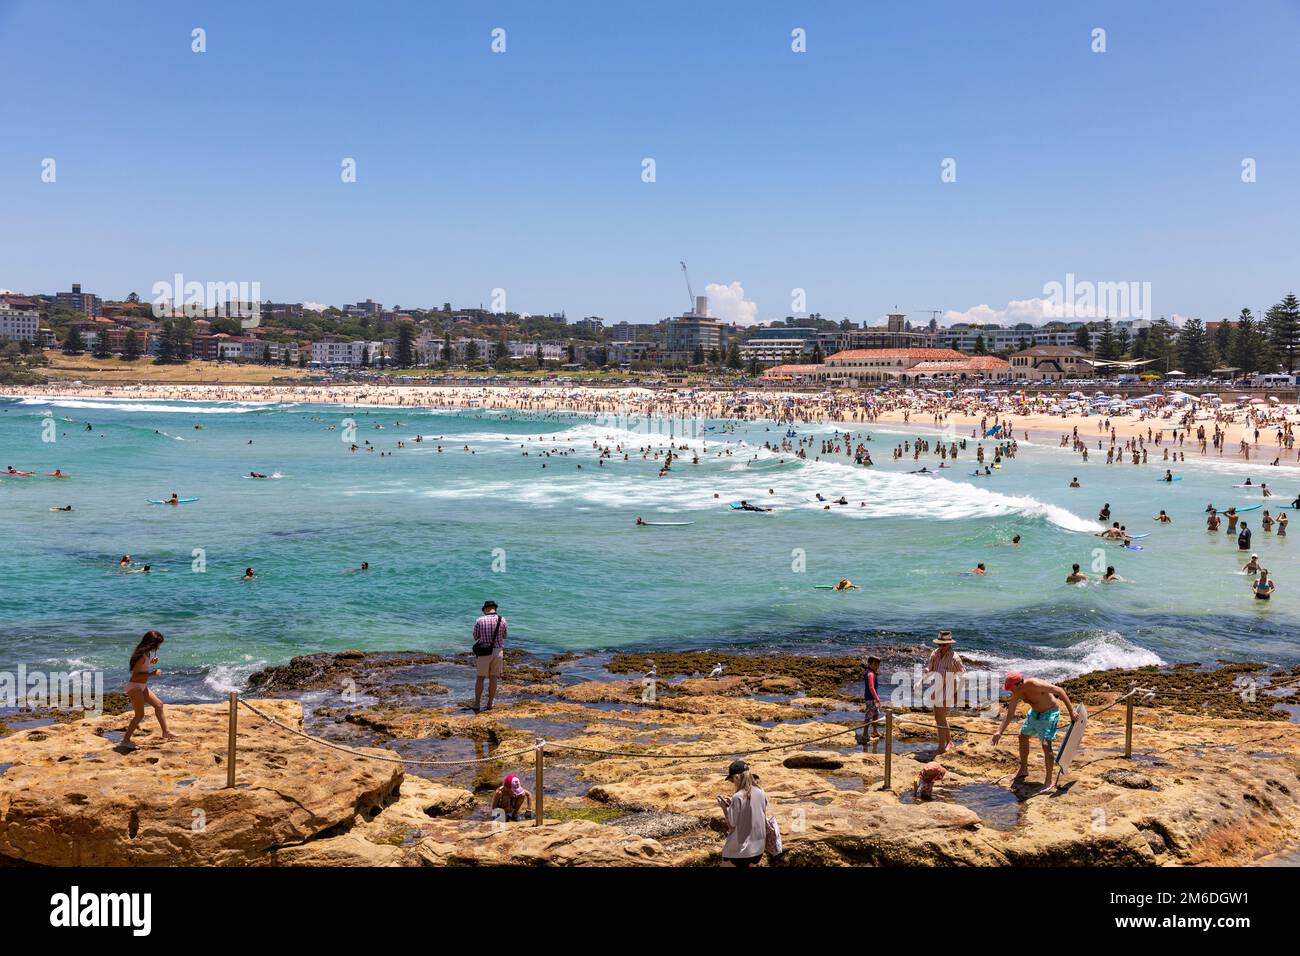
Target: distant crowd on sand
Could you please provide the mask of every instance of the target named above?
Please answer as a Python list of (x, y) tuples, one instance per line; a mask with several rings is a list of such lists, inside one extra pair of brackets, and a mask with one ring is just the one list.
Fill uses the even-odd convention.
[[(783, 852), (781, 835), (758, 775), (740, 755), (730, 762), (720, 779), (726, 790), (715, 798), (727, 832), (721, 850), (723, 866), (747, 867), (758, 863), (765, 854), (774, 862)], [(1031, 741), (1039, 740), (1044, 762), (1043, 790), (1053, 787), (1054, 758), (1053, 749), (1062, 712), (1074, 723), (1079, 716), (1066, 691), (1057, 685), (1013, 671), (1007, 674), (1001, 687), (1010, 694), (999, 729), (990, 737), (990, 746), (996, 748), (1023, 702), (1029, 709), (1018, 731), (1019, 767), (1011, 785), (1019, 785), (1028, 778)], [(949, 721), (952, 710), (963, 705), (961, 685), (966, 669), (950, 630), (939, 631), (924, 669), (929, 690), (925, 699), (934, 714), (938, 744), (932, 758), (922, 765), (912, 785), (912, 799), (931, 799), (947, 772), (939, 758), (964, 745), (956, 739)], [(136, 749), (132, 740), (146, 716), (146, 707), (152, 708), (165, 741), (181, 739), (168, 724), (166, 707), (148, 683), (163, 674), (157, 655), (166, 638), (153, 629), (144, 634), (130, 656), (126, 694), (134, 710), (117, 749), (124, 753)], [(508, 625), (496, 602), (488, 599), (473, 624), (471, 649), (476, 671), (472, 711), (476, 714), (493, 710), (499, 682), (504, 677)], [(864, 668), (864, 716), (857, 736), (863, 747), (879, 748), (882, 713), (894, 706), (881, 698), (880, 657), (868, 656)], [(534, 819), (534, 794), (522, 785), (519, 773), (507, 773), (494, 791), (488, 813), (493, 821), (514, 822)], [(722, 676), (723, 665), (719, 662), (710, 676)]]
[[(791, 391), (766, 388), (692, 389), (678, 387), (537, 385), (533, 386), (295, 385), (111, 385), (63, 383), (0, 389), (0, 395), (19, 397), (89, 397), (189, 401), (278, 402), (513, 410), (534, 413), (561, 412), (606, 416), (627, 415), (812, 423), (922, 422), (940, 428), (951, 425), (971, 428), (974, 437), (984, 437), (992, 426), (1003, 426), (1005, 438), (1020, 428), (1023, 436), (1059, 434), (1059, 424), (1076, 418), (1109, 434), (1112, 445), (1137, 440), (1142, 454), (1160, 431), (1171, 431), (1180, 456), (1233, 450), (1246, 460), (1259, 447), (1260, 432), (1275, 429), (1285, 432), (1285, 458), (1295, 449), (1290, 431), (1297, 414), (1297, 406), (1260, 399), (1225, 403), (1216, 398), (1154, 396), (1140, 406), (1118, 408), (1094, 407), (1084, 402), (1061, 402), (1065, 395), (978, 389), (934, 390), (895, 387), (885, 391), (838, 389)], [(1072, 438), (1086, 452), (1086, 443), (1075, 426)], [(1196, 435), (1187, 449), (1189, 435)]]

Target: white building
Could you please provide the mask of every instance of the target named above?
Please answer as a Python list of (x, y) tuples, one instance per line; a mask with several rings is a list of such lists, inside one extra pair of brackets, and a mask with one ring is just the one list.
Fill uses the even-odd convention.
[(324, 341), (312, 343), (312, 361), (326, 367), (335, 366), (359, 367), (364, 364), (377, 365), (383, 352), (383, 346), (380, 341)]
[(0, 305), (0, 341), (10, 341), (20, 343), (26, 341), (36, 345), (38, 338), (39, 311), (34, 310), (24, 310), (14, 309), (4, 305)]
[(564, 344), (551, 342), (531, 342), (513, 341), (508, 343), (510, 358), (517, 360), (535, 359), (540, 345), (542, 361), (549, 361), (560, 362), (567, 361), (567, 349)]

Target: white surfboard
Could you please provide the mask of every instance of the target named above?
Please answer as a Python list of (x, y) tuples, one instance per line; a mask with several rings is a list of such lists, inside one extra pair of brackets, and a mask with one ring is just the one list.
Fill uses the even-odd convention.
[(1086, 706), (1080, 703), (1076, 706), (1077, 718), (1071, 723), (1056, 755), (1056, 761), (1058, 773), (1058, 779), (1067, 772), (1069, 765), (1080, 749), (1087, 723), (1087, 713)]

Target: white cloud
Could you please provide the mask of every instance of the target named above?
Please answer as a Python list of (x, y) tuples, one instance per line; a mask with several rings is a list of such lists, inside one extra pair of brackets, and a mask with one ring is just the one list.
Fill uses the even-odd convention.
[(329, 308), (331, 308), (326, 304), (314, 302), (306, 302), (302, 303), (304, 310), (318, 312), (323, 312)]
[(1004, 308), (996, 309), (987, 304), (977, 305), (963, 311), (950, 310), (944, 313), (942, 322), (946, 325), (964, 322), (975, 325), (1012, 325), (1023, 322), (1034, 324), (1040, 324), (1060, 317), (1061, 308), (1048, 299), (1042, 298), (1031, 298), (1022, 300), (1013, 300)]
[(8, 295), (17, 294), (11, 290), (3, 288), (0, 288), (0, 295)]
[(710, 316), (726, 323), (733, 323), (739, 325), (754, 325), (757, 321), (758, 307), (756, 303), (747, 299), (742, 285), (736, 280), (727, 285), (711, 283), (704, 288), (707, 296)]

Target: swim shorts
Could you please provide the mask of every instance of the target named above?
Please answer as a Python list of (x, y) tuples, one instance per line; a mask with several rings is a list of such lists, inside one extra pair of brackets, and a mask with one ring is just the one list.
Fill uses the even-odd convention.
[(1055, 740), (1060, 712), (1059, 708), (1054, 708), (1048, 712), (1040, 713), (1031, 709), (1022, 726), (1020, 732), (1021, 736), (1036, 736), (1047, 743)]

